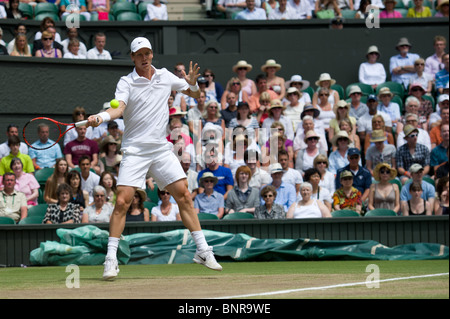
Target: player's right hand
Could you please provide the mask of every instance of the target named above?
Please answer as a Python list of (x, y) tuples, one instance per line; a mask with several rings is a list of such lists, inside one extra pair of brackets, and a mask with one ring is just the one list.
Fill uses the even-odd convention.
[(87, 118), (88, 123), (87, 124), (88, 126), (97, 127), (103, 122), (103, 120), (100, 116), (96, 115), (92, 115)]

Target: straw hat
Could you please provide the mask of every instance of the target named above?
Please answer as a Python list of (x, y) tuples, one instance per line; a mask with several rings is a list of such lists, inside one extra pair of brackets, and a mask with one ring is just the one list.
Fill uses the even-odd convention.
[(274, 108), (282, 108), (284, 110), (286, 109), (286, 105), (285, 107), (279, 99), (275, 99), (271, 101), (271, 104), (268, 110), (269, 112)]
[(185, 115), (188, 113), (186, 112), (182, 112), (180, 106), (174, 106), (169, 109), (169, 116), (181, 115)]
[(264, 73), (265, 71), (265, 69), (269, 67), (275, 67), (277, 70), (278, 72), (281, 68), (281, 65), (277, 63), (276, 62), (274, 59), (271, 59), (267, 60), (265, 64), (262, 67), (261, 65), (261, 69)]
[(332, 140), (332, 144), (333, 146), (337, 146), (337, 140), (340, 138), (346, 138), (349, 142), (350, 143), (351, 141), (346, 131), (342, 131), (342, 130), (340, 131), (334, 136)]
[(290, 80), (286, 82), (285, 86), (288, 87), (290, 87), (292, 82), (298, 82), (302, 83), (302, 90), (304, 90), (310, 86), (310, 82), (302, 79), (302, 76), (298, 75), (293, 75)]
[(336, 82), (336, 80), (332, 79), (329, 73), (322, 73), (317, 81), (315, 82), (316, 86), (320, 86), (320, 82), (325, 81), (331, 81), (331, 85), (334, 85)]
[(437, 10), (441, 10), (439, 9), (444, 5), (449, 5), (449, 0), (444, 0), (436, 7)]
[(338, 102), (334, 104), (333, 109), (333, 110), (337, 117), (337, 112), (339, 108), (347, 108), (348, 111), (350, 108), (350, 104), (348, 103), (344, 100), (339, 100)]
[(293, 87), (289, 87), (286, 92), (286, 94), (297, 93), (300, 98), (302, 95), (302, 94), (297, 88)]
[(320, 139), (320, 135), (319, 135), (313, 130), (309, 130), (305, 135), (304, 140), (305, 144), (309, 138), (314, 137), (318, 137), (316, 138)]
[(380, 181), (380, 171), (382, 168), (386, 168), (390, 170), (390, 180), (394, 179), (397, 175), (397, 170), (393, 168), (387, 163), (380, 163), (376, 165), (373, 172), (373, 176), (376, 181)]
[(212, 174), (214, 173), (209, 172), (205, 172), (200, 178), (199, 180), (201, 188), (202, 186), (203, 188), (203, 183), (205, 179), (213, 179), (214, 181), (214, 187), (217, 184), (218, 180), (218, 178), (217, 177)]
[(241, 60), (237, 62), (237, 64), (232, 67), (233, 72), (236, 73), (239, 68), (246, 68), (248, 73), (249, 72), (252, 70), (252, 65), (248, 64), (245, 60)]
[(141, 201), (143, 202), (147, 199), (147, 195), (145, 191), (145, 190), (139, 188), (139, 189), (136, 190), (136, 193), (141, 197)]
[(116, 141), (113, 136), (109, 135), (102, 140), (99, 149), (100, 147), (100, 150), (105, 152), (107, 151), (106, 149), (107, 145), (111, 143), (114, 144), (118, 145), (120, 143)]
[(404, 134), (404, 138), (406, 139), (411, 133), (415, 132), (419, 133), (419, 130), (413, 126), (411, 125), (406, 125), (403, 130)]
[(383, 142), (387, 140), (387, 138), (384, 130), (375, 130), (371, 133), (370, 142)]
[(390, 95), (392, 98), (394, 94), (392, 93), (388, 87), (384, 87), (379, 90), (378, 98), (379, 98), (383, 95)]

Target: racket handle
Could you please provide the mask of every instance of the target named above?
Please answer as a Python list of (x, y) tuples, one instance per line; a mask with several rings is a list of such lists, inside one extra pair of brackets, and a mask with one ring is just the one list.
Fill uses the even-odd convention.
[(84, 121), (80, 121), (75, 123), (75, 127), (86, 126), (88, 121), (86, 120), (82, 120)]

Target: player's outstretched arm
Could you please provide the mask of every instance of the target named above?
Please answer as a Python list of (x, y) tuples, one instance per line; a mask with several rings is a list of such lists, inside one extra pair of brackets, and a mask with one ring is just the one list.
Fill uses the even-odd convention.
[(194, 66), (192, 61), (190, 61), (189, 69), (189, 73), (187, 75), (184, 70), (182, 71), (185, 79), (190, 86), (190, 88), (186, 90), (182, 91), (182, 93), (194, 98), (199, 98), (200, 94), (199, 88), (197, 82), (197, 80), (200, 76), (200, 68), (196, 62)]
[(116, 108), (110, 108), (105, 111), (106, 112), (97, 113), (99, 114), (89, 116), (88, 121), (88, 126), (96, 127), (100, 125), (100, 124), (104, 122), (108, 122), (119, 118), (122, 116), (125, 109), (126, 105), (123, 101), (119, 101), (119, 106)]

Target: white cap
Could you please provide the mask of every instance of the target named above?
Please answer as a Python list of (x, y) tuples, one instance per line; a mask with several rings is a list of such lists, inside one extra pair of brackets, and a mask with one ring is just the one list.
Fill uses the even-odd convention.
[(440, 103), (444, 101), (449, 101), (449, 95), (447, 94), (441, 94), (438, 99), (438, 103)]
[(152, 47), (149, 40), (143, 37), (136, 37), (132, 42), (130, 48), (132, 53), (134, 53), (143, 48), (148, 48), (148, 49), (152, 50)]

